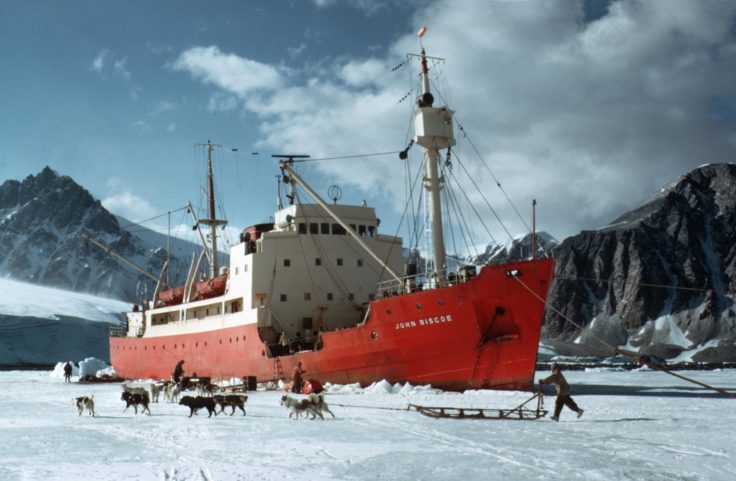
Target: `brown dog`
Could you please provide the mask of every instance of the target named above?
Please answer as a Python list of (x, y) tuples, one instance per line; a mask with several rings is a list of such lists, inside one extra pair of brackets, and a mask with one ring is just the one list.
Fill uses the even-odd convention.
[(224, 408), (229, 405), (232, 409), (230, 416), (234, 414), (236, 407), (243, 411), (243, 415), (245, 416), (246, 412), (243, 405), (247, 402), (248, 396), (246, 395), (214, 395), (213, 398), (216, 404), (220, 405), (220, 413), (224, 412)]

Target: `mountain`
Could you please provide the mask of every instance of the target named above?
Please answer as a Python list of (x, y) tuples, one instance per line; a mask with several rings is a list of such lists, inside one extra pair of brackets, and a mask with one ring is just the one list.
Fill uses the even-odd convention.
[(610, 225), (567, 238), (552, 252), (556, 261), (555, 280), (550, 290), (545, 320), (545, 334), (556, 349), (573, 354), (610, 354), (610, 348), (601, 343), (638, 349), (643, 353), (670, 359), (691, 357), (693, 361), (736, 361), (736, 310), (733, 303), (736, 290), (736, 164), (716, 164), (702, 166), (679, 178), (638, 207), (614, 220)]
[[(466, 259), (466, 262), (477, 265), (494, 264), (498, 264), (530, 258), (532, 250), (532, 234), (526, 234), (517, 237), (504, 244), (498, 243), (489, 243), (482, 254)], [(546, 257), (560, 243), (545, 231), (536, 233), (536, 249), (538, 257)]]
[[(22, 181), (7, 180), (0, 187), (0, 273), (5, 276), (37, 284), (56, 287), (79, 292), (87, 292), (137, 302), (144, 297), (151, 297), (155, 285), (148, 277), (113, 258), (109, 254), (85, 241), (80, 235), (85, 232), (109, 246), (115, 251), (157, 276), (166, 260), (165, 244), (154, 245), (122, 228), (117, 218), (109, 212), (86, 190), (69, 177), (60, 175), (47, 166), (37, 176), (30, 175)], [(170, 262), (171, 283), (183, 283), (190, 260), (172, 255)]]

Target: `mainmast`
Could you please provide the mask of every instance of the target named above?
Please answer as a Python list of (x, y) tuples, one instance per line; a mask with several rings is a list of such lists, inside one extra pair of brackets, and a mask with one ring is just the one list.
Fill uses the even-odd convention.
[[(420, 54), (421, 68), (420, 76), (423, 92), (416, 102), (415, 115), (415, 130), (416, 136), (414, 142), (423, 147), (426, 166), (426, 173), (424, 179), (424, 186), (428, 192), (431, 221), (431, 228), (433, 252), (434, 270), (438, 282), (442, 282), (446, 278), (447, 270), (443, 236), (441, 204), (440, 193), (444, 185), (444, 178), (440, 176), (438, 162), (440, 149), (448, 149), (455, 144), (452, 123), (452, 116), (454, 112), (446, 107), (433, 107), (434, 98), (431, 93), (427, 62), (427, 56), (423, 47)], [(419, 33), (420, 39), (424, 34), (427, 28), (423, 28)]]
[(209, 256), (210, 264), (210, 277), (213, 278), (217, 276), (218, 265), (217, 256), (217, 227), (228, 224), (226, 220), (220, 220), (216, 219), (215, 199), (214, 190), (214, 179), (212, 165), (212, 150), (216, 147), (222, 147), (221, 145), (213, 144), (208, 140), (207, 144), (198, 144), (207, 148), (208, 175), (208, 212), (209, 218), (199, 219), (199, 224), (210, 225), (211, 230), (210, 237), (210, 245), (211, 251)]

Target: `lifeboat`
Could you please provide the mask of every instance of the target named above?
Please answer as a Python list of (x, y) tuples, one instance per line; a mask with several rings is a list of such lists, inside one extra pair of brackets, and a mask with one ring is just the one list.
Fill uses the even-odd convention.
[(183, 301), (184, 291), (185, 290), (184, 286), (168, 289), (160, 292), (158, 296), (158, 300), (161, 304), (165, 306), (169, 306), (179, 304)]
[(220, 276), (205, 280), (206, 281), (197, 282), (195, 287), (200, 299), (206, 299), (218, 296), (224, 294), (228, 276), (226, 275)]

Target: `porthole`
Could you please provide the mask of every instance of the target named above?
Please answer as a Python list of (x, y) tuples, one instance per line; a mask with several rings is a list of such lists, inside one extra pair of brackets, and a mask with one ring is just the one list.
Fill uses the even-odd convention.
[(378, 333), (376, 331), (372, 331), (371, 334), (371, 339), (376, 340), (378, 339)]
[(416, 305), (417, 309), (421, 309), (422, 307), (423, 306), (419, 303), (416, 303)]

